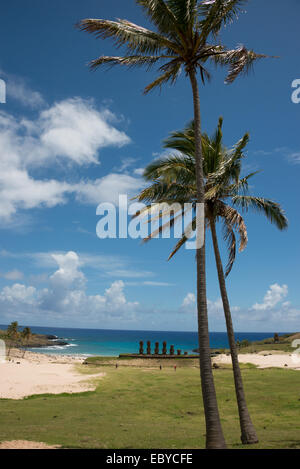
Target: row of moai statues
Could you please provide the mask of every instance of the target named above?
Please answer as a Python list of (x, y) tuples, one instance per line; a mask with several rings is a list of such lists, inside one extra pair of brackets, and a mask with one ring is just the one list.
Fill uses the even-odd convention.
[[(166, 355), (168, 354), (166, 341), (164, 341), (162, 345), (162, 355)], [(142, 355), (144, 354), (144, 342), (140, 340), (139, 354)], [(146, 353), (147, 355), (151, 355), (151, 342), (147, 340), (147, 346)], [(155, 342), (154, 356), (159, 354), (159, 342)], [(171, 355), (175, 355), (174, 345), (171, 345), (170, 348), (169, 354)], [(177, 355), (181, 355), (181, 351), (179, 348), (177, 351)], [(187, 354), (186, 351), (185, 354)]]

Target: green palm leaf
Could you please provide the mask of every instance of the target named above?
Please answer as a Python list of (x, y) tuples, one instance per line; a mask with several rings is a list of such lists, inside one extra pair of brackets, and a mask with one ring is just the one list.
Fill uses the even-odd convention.
[(253, 209), (263, 213), (271, 223), (275, 224), (280, 230), (285, 230), (288, 226), (288, 221), (283, 210), (282, 209), (279, 204), (271, 200), (259, 197), (248, 196), (242, 195), (237, 195), (232, 198), (233, 204), (242, 208), (243, 210), (248, 211), (249, 209)]

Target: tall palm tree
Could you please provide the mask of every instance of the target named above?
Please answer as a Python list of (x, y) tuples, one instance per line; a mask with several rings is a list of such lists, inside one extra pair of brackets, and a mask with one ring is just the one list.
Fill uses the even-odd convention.
[[(210, 61), (218, 65), (224, 65), (229, 67), (227, 82), (232, 83), (240, 73), (247, 72), (255, 60), (266, 56), (257, 54), (243, 46), (230, 50), (223, 46), (217, 38), (222, 27), (232, 22), (238, 15), (245, 0), (135, 0), (141, 6), (156, 30), (150, 30), (123, 19), (113, 21), (102, 19), (84, 19), (78, 25), (81, 30), (89, 32), (102, 39), (111, 38), (117, 47), (125, 47), (124, 56), (102, 56), (90, 62), (93, 69), (104, 66), (124, 65), (130, 67), (146, 66), (149, 70), (153, 65), (159, 65), (159, 76), (144, 89), (146, 93), (167, 83), (175, 83), (182, 69), (190, 81), (192, 89), (195, 127), (195, 151), (197, 203), (204, 204), (203, 158), (202, 153), (200, 103), (197, 75), (199, 71), (203, 83), (211, 77), (205, 65)], [(206, 426), (206, 448), (225, 448), (226, 446), (221, 426), (211, 365), (208, 328), (205, 267), (205, 241), (203, 246), (197, 250), (197, 292), (198, 332), (200, 355), (200, 371)]]
[(21, 336), (25, 343), (22, 359), (23, 357), (24, 359), (26, 351), (28, 347), (29, 341), (32, 335), (31, 329), (29, 327), (25, 327), (22, 332), (21, 335)]
[(19, 326), (17, 321), (13, 321), (7, 328), (7, 335), (9, 339), (9, 345), (8, 352), (8, 356), (10, 356), (10, 354), (13, 343), (15, 343), (18, 338), (18, 328)]
[[(239, 232), (240, 242), (240, 252), (246, 247), (248, 238), (246, 226), (243, 218), (235, 207), (239, 207), (245, 210), (249, 208), (259, 210), (273, 223), (281, 230), (287, 227), (287, 220), (282, 210), (278, 204), (268, 199), (255, 197), (247, 194), (249, 188), (248, 181), (256, 172), (240, 178), (244, 155), (243, 151), (249, 140), (249, 135), (245, 134), (241, 140), (230, 150), (225, 148), (222, 141), (223, 137), (222, 130), (223, 119), (220, 118), (217, 130), (212, 138), (203, 133), (202, 142), (204, 161), (205, 193), (206, 203), (205, 213), (207, 226), (211, 231), (220, 289), (225, 317), (232, 361), (234, 378), (241, 428), (241, 439), (243, 444), (257, 443), (258, 439), (248, 411), (239, 363), (229, 302), (226, 287), (225, 278), (231, 271), (236, 255), (236, 242), (235, 231)], [(179, 202), (178, 211), (171, 212), (173, 226), (176, 222), (176, 217), (182, 213), (182, 204), (187, 203), (194, 205), (197, 198), (196, 188), (195, 147), (195, 130), (193, 121), (183, 131), (173, 132), (169, 138), (164, 141), (164, 148), (174, 149), (179, 153), (154, 161), (144, 170), (144, 176), (152, 184), (144, 189), (137, 198), (142, 202), (147, 202), (147, 207), (137, 215), (157, 214), (154, 204)], [(216, 224), (219, 220), (223, 223), (224, 237), (228, 243), (229, 259), (225, 275), (220, 254), (216, 229)], [(170, 255), (169, 259), (184, 245), (188, 238), (185, 232)], [(151, 233), (147, 240), (152, 238), (169, 226), (169, 222), (161, 225), (155, 232)], [(194, 226), (196, 219), (194, 215), (192, 223)]]

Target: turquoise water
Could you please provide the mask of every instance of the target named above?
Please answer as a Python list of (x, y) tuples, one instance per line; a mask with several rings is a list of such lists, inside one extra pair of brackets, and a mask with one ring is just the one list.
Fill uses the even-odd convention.
[[(175, 350), (181, 349), (182, 353), (185, 351), (191, 353), (198, 345), (197, 333), (193, 332), (150, 331), (136, 331), (114, 330), (90, 329), (58, 328), (54, 327), (31, 327), (32, 331), (36, 333), (54, 335), (70, 344), (67, 346), (56, 346), (31, 349), (33, 351), (37, 351), (41, 353), (48, 353), (71, 355), (78, 354), (87, 356), (91, 355), (112, 356), (117, 356), (121, 353), (137, 353), (139, 350), (139, 341), (144, 340), (144, 350), (146, 350), (146, 342), (150, 339), (152, 347), (152, 351), (154, 351), (154, 343), (159, 341), (161, 352), (162, 342), (166, 340), (168, 351), (171, 344), (175, 346)], [(212, 332), (210, 335), (210, 342), (211, 348), (223, 348), (228, 347), (227, 334), (222, 332)], [(255, 333), (247, 332), (238, 332), (236, 335), (236, 340), (242, 340), (247, 339), (251, 341), (258, 340), (273, 336), (274, 332)], [(7, 326), (0, 326), (0, 329), (6, 329)]]

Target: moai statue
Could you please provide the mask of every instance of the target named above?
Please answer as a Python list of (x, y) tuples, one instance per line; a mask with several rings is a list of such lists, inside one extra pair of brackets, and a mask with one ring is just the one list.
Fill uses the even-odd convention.
[(157, 355), (159, 354), (159, 342), (156, 342), (155, 345), (155, 349), (154, 354)]
[(151, 342), (149, 341), (147, 341), (147, 355), (150, 355), (151, 353)]
[(165, 355), (167, 354), (167, 344), (165, 340), (163, 343), (163, 345), (162, 354)]
[(140, 345), (139, 350), (139, 354), (142, 355), (144, 354), (144, 350), (143, 348), (144, 344), (143, 341), (140, 341), (139, 343)]
[(179, 348), (177, 351), (177, 355), (181, 355), (181, 350)]
[(184, 355), (187, 356), (188, 354), (188, 352), (186, 351), (184, 351)]
[(170, 355), (174, 355), (174, 345), (171, 345), (170, 348)]

